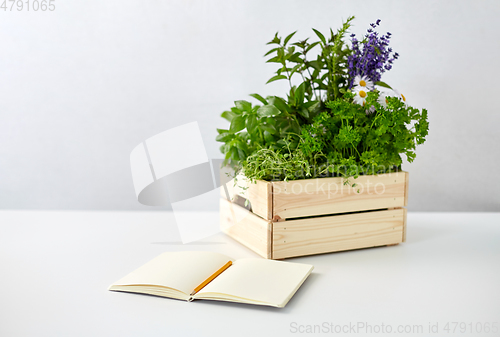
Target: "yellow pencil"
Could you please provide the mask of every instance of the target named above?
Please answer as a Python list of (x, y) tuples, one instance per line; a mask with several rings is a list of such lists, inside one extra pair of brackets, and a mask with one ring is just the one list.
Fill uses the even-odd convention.
[(229, 261), (223, 266), (208, 278), (193, 290), (194, 291), (190, 294), (191, 296), (197, 293), (219, 275), (229, 267), (232, 265), (232, 261)]

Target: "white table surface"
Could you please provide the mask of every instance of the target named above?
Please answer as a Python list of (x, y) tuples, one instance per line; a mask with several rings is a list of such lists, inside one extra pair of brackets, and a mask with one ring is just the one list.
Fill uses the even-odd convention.
[[(382, 336), (375, 330), (392, 328), (392, 335), (417, 336), (500, 336), (500, 332), (480, 333), (474, 329), (484, 328), (486, 323), (500, 325), (500, 213), (409, 213), (407, 242), (399, 245), (289, 259), (287, 261), (314, 264), (315, 270), (284, 309), (210, 301), (186, 302), (164, 298), (106, 291), (110, 284), (164, 251), (195, 250), (219, 251), (235, 258), (258, 256), (221, 233), (203, 241), (186, 245), (181, 245), (172, 212), (112, 212), (0, 211), (0, 336), (278, 336), (297, 335), (318, 324), (324, 335), (332, 335), (331, 330), (344, 329), (345, 335), (371, 335), (368, 325), (372, 327), (373, 335)], [(461, 333), (458, 325), (454, 333), (444, 331), (447, 322), (467, 323), (467, 332)], [(218, 213), (200, 214), (200, 221), (217, 221)], [(438, 324), (439, 334), (429, 334), (429, 322), (434, 327)], [(396, 334), (396, 329), (407, 329), (408, 333)]]

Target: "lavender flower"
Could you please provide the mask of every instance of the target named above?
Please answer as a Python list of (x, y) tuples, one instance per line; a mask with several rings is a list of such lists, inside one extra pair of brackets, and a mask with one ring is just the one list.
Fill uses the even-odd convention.
[(373, 30), (380, 24), (380, 19), (375, 23), (371, 23), (363, 41), (358, 41), (355, 34), (351, 34), (352, 54), (348, 58), (348, 72), (350, 79), (348, 88), (352, 88), (354, 79), (357, 75), (367, 78), (375, 83), (380, 81), (382, 73), (391, 69), (394, 61), (399, 57), (399, 53), (392, 53), (392, 48), (388, 47), (390, 41), (391, 33), (379, 36), (378, 32)]

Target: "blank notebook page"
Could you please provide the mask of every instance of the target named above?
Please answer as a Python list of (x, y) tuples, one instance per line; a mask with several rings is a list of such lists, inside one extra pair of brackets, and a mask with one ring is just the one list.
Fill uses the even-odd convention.
[(133, 285), (142, 284), (159, 285), (176, 289), (188, 294), (230, 260), (228, 256), (213, 252), (207, 252), (188, 251), (184, 252), (171, 252), (163, 253), (115, 283), (113, 285)]
[(269, 260), (253, 259), (240, 259), (199, 292), (200, 298), (205, 293), (213, 293), (226, 294), (246, 299), (278, 305), (284, 305), (312, 270), (313, 266), (309, 265)]

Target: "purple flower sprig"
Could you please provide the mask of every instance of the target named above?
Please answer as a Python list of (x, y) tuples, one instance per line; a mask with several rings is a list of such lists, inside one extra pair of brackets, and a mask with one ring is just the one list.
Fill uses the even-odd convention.
[(364, 40), (360, 41), (356, 38), (355, 34), (351, 34), (352, 54), (348, 56), (349, 89), (353, 86), (353, 82), (356, 75), (365, 76), (375, 83), (380, 81), (382, 74), (386, 71), (390, 70), (394, 61), (399, 57), (399, 53), (393, 53), (389, 45), (391, 34), (390, 32), (380, 36), (374, 29), (380, 25), (380, 19), (375, 22), (370, 24), (371, 28), (367, 29)]

